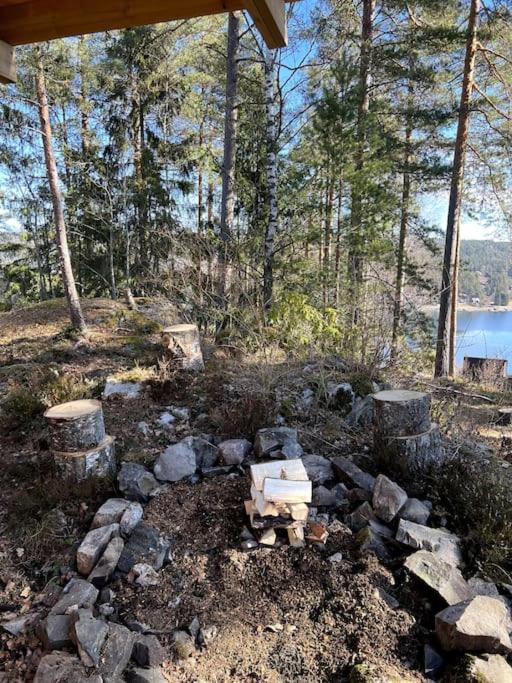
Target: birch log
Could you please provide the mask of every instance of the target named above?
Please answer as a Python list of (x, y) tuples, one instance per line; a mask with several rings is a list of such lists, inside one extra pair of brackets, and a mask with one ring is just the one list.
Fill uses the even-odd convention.
[(192, 324), (181, 324), (168, 327), (163, 330), (162, 338), (166, 353), (171, 360), (179, 367), (185, 370), (200, 371), (204, 370), (204, 364), (198, 327)]
[(94, 477), (103, 478), (114, 476), (116, 471), (116, 465), (114, 439), (110, 436), (106, 436), (101, 443), (90, 449), (76, 452), (53, 452), (54, 461), (57, 469), (63, 478), (80, 481)]
[(70, 452), (83, 451), (99, 445), (105, 438), (105, 428), (101, 401), (95, 400), (78, 400), (51, 407), (44, 413), (49, 427), (52, 450), (62, 452)]
[(430, 413), (431, 399), (430, 395), (422, 392), (401, 390), (390, 390), (379, 392), (373, 395), (375, 408), (374, 419), (374, 430), (376, 435), (383, 437), (411, 436), (421, 434), (428, 431), (431, 425)]
[(438, 424), (432, 424), (428, 430), (418, 435), (377, 438), (375, 444), (375, 450), (379, 464), (389, 471), (401, 476), (405, 480), (410, 481), (416, 479), (420, 475), (427, 473), (430, 469), (442, 463), (445, 454)]

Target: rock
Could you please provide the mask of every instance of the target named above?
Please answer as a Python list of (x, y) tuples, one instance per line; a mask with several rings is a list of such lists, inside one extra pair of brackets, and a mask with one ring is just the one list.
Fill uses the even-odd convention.
[(143, 465), (133, 462), (122, 463), (121, 469), (118, 475), (118, 483), (120, 489), (128, 499), (144, 503), (148, 501), (151, 493), (157, 489), (159, 485), (152, 473), (147, 470)]
[(334, 478), (334, 474), (331, 461), (321, 455), (311, 454), (307, 454), (302, 457), (303, 464), (306, 469), (309, 479), (315, 484), (323, 485), (326, 482)]
[(350, 503), (355, 503), (370, 502), (371, 504), (372, 498), (372, 493), (366, 490), (359, 488), (348, 489), (346, 495), (347, 501)]
[[(460, 664), (458, 670), (466, 683), (512, 683), (512, 669), (503, 656), (497, 655), (484, 654), (480, 658), (473, 655), (466, 655)], [(461, 678), (456, 680), (463, 680)]]
[(158, 574), (153, 567), (145, 563), (137, 563), (132, 568), (129, 575), (132, 576), (135, 584), (143, 588), (146, 588), (151, 586), (155, 586), (159, 584), (159, 578)]
[(336, 497), (335, 492), (330, 490), (322, 485), (314, 488), (312, 494), (312, 505), (320, 507), (327, 507), (334, 506), (336, 501)]
[(380, 587), (376, 589), (377, 596), (389, 607), (392, 609), (397, 609), (400, 605), (399, 601), (393, 596), (382, 588)]
[(328, 561), (332, 564), (337, 564), (341, 562), (343, 558), (342, 554), (343, 553), (339, 552), (328, 557)]
[(508, 608), (498, 599), (485, 596), (477, 596), (469, 600), (451, 605), (437, 614), (435, 618), (435, 626), (436, 634), (444, 650), (449, 651), (456, 650), (466, 652), (498, 653), (509, 654), (512, 650), (512, 646), (507, 627), (510, 616)]
[(114, 537), (107, 546), (102, 556), (87, 579), (95, 586), (99, 588), (103, 587), (109, 580), (116, 568), (120, 557), (124, 548), (124, 541), (119, 537)]
[(372, 396), (367, 396), (364, 398), (357, 398), (354, 403), (352, 408), (345, 418), (345, 421), (348, 426), (358, 429), (369, 429), (372, 427), (374, 412), (374, 402)]
[(376, 479), (373, 494), (373, 508), (377, 516), (385, 522), (391, 522), (396, 516), (407, 501), (408, 497), (406, 492), (397, 484), (389, 479), (384, 475), (380, 474)]
[(112, 603), (115, 597), (115, 592), (110, 588), (106, 587), (101, 590), (97, 601), (99, 605), (103, 604), (107, 604)]
[(103, 604), (98, 607), (98, 611), (100, 615), (106, 618), (108, 618), (112, 616), (115, 612), (116, 611), (113, 605), (107, 604)]
[(396, 540), (412, 548), (428, 550), (436, 554), (439, 558), (448, 563), (457, 566), (462, 560), (460, 548), (460, 539), (455, 535), (443, 529), (435, 529), (401, 519), (396, 534)]
[(352, 514), (347, 515), (346, 522), (352, 531), (358, 531), (369, 525), (369, 521), (378, 521), (372, 507), (368, 502), (363, 502)]
[(170, 544), (168, 540), (160, 535), (158, 530), (142, 522), (135, 529), (126, 543), (118, 563), (118, 570), (127, 574), (136, 563), (146, 563), (152, 566), (155, 570), (159, 570), (163, 565), (166, 560)]
[(88, 609), (79, 609), (74, 616), (76, 620), (71, 629), (71, 636), (77, 647), (79, 655), (84, 665), (88, 667), (99, 667), (101, 649), (105, 640), (109, 629), (106, 623), (92, 616), (92, 612)]
[(216, 467), (202, 468), (201, 473), (204, 478), (212, 478), (218, 476), (227, 475), (233, 472), (233, 466), (214, 466)]
[(115, 523), (118, 523), (129, 504), (128, 500), (120, 498), (111, 498), (106, 501), (98, 510), (95, 515), (91, 525), (91, 529), (95, 529)]
[(469, 579), (468, 583), (474, 595), (481, 595), (491, 597), (495, 597), (499, 598), (500, 594), (497, 587), (494, 583), (486, 581), (476, 576)]
[(219, 455), (218, 447), (212, 442), (214, 437), (207, 435), (197, 437), (191, 436), (185, 438), (182, 443), (185, 443), (191, 446), (195, 453), (196, 459), (196, 466), (203, 470), (213, 467), (217, 462)]
[(180, 421), (185, 422), (189, 421), (191, 416), (191, 412), (190, 408), (181, 406), (168, 406), (169, 411), (176, 419)]
[(246, 439), (230, 439), (220, 443), (218, 448), (219, 450), (219, 457), (225, 465), (241, 465), (249, 454), (252, 448), (252, 444)]
[(185, 440), (174, 445), (170, 446), (160, 455), (155, 464), (154, 469), (154, 473), (157, 479), (161, 481), (179, 481), (194, 474), (197, 468), (196, 455), (195, 451), (191, 444)]
[(335, 498), (335, 507), (339, 508), (343, 506), (348, 506), (349, 502), (347, 496), (348, 490), (346, 486), (341, 483), (337, 483), (331, 490), (334, 494)]
[(262, 428), (257, 432), (254, 446), (255, 454), (259, 457), (282, 457), (291, 459), (303, 456), (303, 450), (298, 441), (298, 435), (297, 430), (286, 427)]
[(76, 560), (78, 571), (85, 576), (91, 573), (99, 558), (113, 537), (119, 536), (119, 524), (115, 523), (89, 531), (82, 542), (77, 551)]
[(129, 536), (142, 519), (143, 517), (143, 509), (141, 504), (137, 502), (131, 502), (126, 509), (119, 521), (120, 531), (123, 536)]
[(242, 541), (241, 546), (242, 550), (247, 551), (256, 549), (259, 545), (257, 541), (254, 539), (248, 539)]
[(362, 555), (370, 552), (376, 555), (377, 558), (381, 560), (385, 560), (389, 559), (390, 555), (388, 550), (381, 535), (371, 528), (369, 527), (365, 527), (358, 532), (356, 536), (356, 542)]
[(63, 590), (60, 598), (50, 611), (50, 614), (62, 615), (67, 613), (72, 608), (89, 608), (93, 606), (98, 596), (98, 590), (89, 582), (83, 579), (72, 578)]
[(326, 398), (328, 407), (336, 409), (340, 409), (347, 412), (351, 409), (355, 398), (355, 394), (350, 383), (337, 383), (332, 381), (328, 381), (326, 387)]
[(176, 420), (175, 416), (170, 413), (171, 412), (165, 411), (167, 412), (162, 413), (158, 419), (158, 425), (161, 427), (166, 428), (170, 428), (174, 424)]
[(445, 663), (444, 659), (433, 647), (428, 644), (424, 645), (424, 670), (428, 679), (437, 679)]
[(102, 683), (101, 676), (94, 674), (88, 675), (86, 670), (77, 657), (61, 651), (46, 655), (41, 659), (34, 679), (34, 683), (85, 683)]
[(354, 488), (359, 488), (372, 494), (375, 484), (375, 478), (371, 475), (363, 471), (354, 463), (346, 458), (340, 456), (332, 459), (332, 466), (338, 479), (348, 486)]
[(218, 629), (215, 625), (211, 625), (213, 626), (204, 627), (199, 630), (198, 637), (198, 641), (201, 647), (206, 647), (214, 641), (218, 634)]
[(430, 516), (430, 509), (419, 500), (415, 498), (409, 498), (399, 512), (399, 518), (422, 525), (426, 524)]
[(127, 683), (168, 683), (169, 679), (164, 676), (162, 671), (158, 666), (157, 668), (149, 669), (136, 668), (128, 671), (125, 676)]
[(31, 629), (40, 618), (39, 614), (36, 612), (32, 612), (2, 623), (1, 625), (4, 631), (16, 637), (21, 635)]
[(137, 431), (147, 438), (151, 433), (151, 429), (148, 423), (144, 421), (140, 421), (137, 425)]
[(70, 629), (72, 624), (72, 616), (63, 614), (50, 614), (40, 625), (37, 631), (37, 634), (41, 640), (45, 650), (57, 650), (65, 648), (71, 645)]
[(157, 637), (153, 635), (145, 635), (136, 638), (133, 649), (132, 657), (136, 664), (141, 667), (154, 668), (159, 666), (166, 660), (166, 653)]
[(114, 683), (121, 680), (122, 675), (130, 660), (136, 636), (128, 629), (122, 625), (110, 622), (108, 625), (108, 631), (105, 644), (102, 650), (101, 657), (100, 672), (105, 683), (109, 682)]
[(173, 633), (174, 644), (174, 648), (176, 655), (178, 659), (186, 659), (192, 655), (196, 651), (194, 640), (187, 632), (183, 631), (177, 631)]
[(103, 394), (103, 398), (106, 399), (117, 396), (126, 399), (130, 399), (139, 398), (142, 388), (141, 383), (133, 382), (121, 382), (113, 378), (107, 378)]
[(405, 562), (405, 567), (413, 574), (441, 596), (450, 606), (468, 599), (472, 597), (472, 591), (460, 572), (456, 567), (442, 559), (434, 553), (426, 550), (420, 550), (407, 558)]
[(296, 409), (298, 413), (306, 417), (310, 412), (315, 402), (315, 392), (309, 387), (304, 389), (301, 395), (296, 402)]

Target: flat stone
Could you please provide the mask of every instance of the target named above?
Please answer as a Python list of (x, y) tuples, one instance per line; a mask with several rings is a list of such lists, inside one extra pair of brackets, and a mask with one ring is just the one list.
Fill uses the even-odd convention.
[(326, 482), (334, 478), (333, 468), (330, 460), (320, 455), (314, 454), (307, 454), (302, 457), (302, 461), (308, 475), (308, 478), (315, 484), (323, 485)]
[(50, 614), (40, 625), (37, 631), (38, 636), (41, 640), (45, 650), (59, 650), (71, 645), (70, 629), (72, 624), (72, 617), (69, 615)]
[(88, 667), (98, 667), (100, 662), (100, 655), (103, 644), (107, 636), (109, 628), (105, 622), (92, 616), (92, 612), (88, 609), (79, 609), (74, 616), (76, 620), (71, 629), (71, 636), (77, 647), (79, 655), (84, 665)]
[(230, 439), (220, 443), (218, 448), (220, 460), (226, 465), (241, 465), (247, 457), (252, 449), (252, 444), (246, 439)]
[(469, 600), (451, 605), (437, 614), (435, 618), (435, 626), (436, 634), (444, 650), (449, 651), (456, 650), (466, 652), (498, 653), (509, 654), (512, 650), (512, 646), (507, 627), (510, 617), (509, 609), (498, 599), (485, 596), (477, 596)]
[(468, 675), (472, 676), (471, 683), (512, 683), (512, 668), (503, 656), (495, 654), (493, 655), (485, 654), (479, 657), (468, 655), (464, 658), (466, 666), (464, 667)]
[(142, 388), (142, 384), (135, 382), (123, 382), (116, 380), (113, 378), (107, 378), (103, 394), (103, 398), (106, 399), (117, 396), (127, 399), (132, 399), (139, 398)]
[(178, 481), (193, 475), (197, 468), (196, 454), (194, 449), (190, 443), (183, 441), (168, 447), (158, 458), (154, 466), (154, 473), (156, 478), (161, 481), (169, 481), (173, 482)]
[(439, 556), (432, 552), (427, 550), (420, 550), (407, 558), (405, 562), (405, 567), (415, 576), (422, 581), (443, 598), (450, 606), (468, 599), (472, 597), (471, 589), (463, 577), (460, 571), (456, 567), (440, 558)]
[(407, 493), (397, 484), (384, 475), (380, 474), (376, 479), (373, 494), (373, 508), (377, 517), (386, 522), (391, 522), (397, 515), (408, 499)]
[(114, 537), (107, 546), (103, 554), (91, 573), (89, 574), (88, 579), (94, 586), (100, 588), (106, 585), (116, 568), (120, 557), (124, 548), (124, 541), (119, 537)]
[(50, 614), (64, 614), (68, 613), (70, 609), (88, 608), (93, 606), (98, 596), (98, 589), (94, 587), (91, 583), (83, 579), (73, 578), (68, 583), (63, 590), (60, 598), (56, 604), (51, 609)]
[(63, 652), (56, 652), (46, 655), (41, 659), (36, 673), (34, 679), (34, 683), (85, 683), (103, 683), (102, 677), (93, 673), (90, 676), (84, 667), (76, 656)]
[(136, 664), (141, 667), (154, 668), (159, 666), (166, 660), (166, 652), (157, 637), (153, 635), (137, 636), (133, 650), (132, 657)]
[(135, 668), (128, 671), (125, 676), (127, 683), (168, 683), (168, 678), (164, 677), (163, 673), (160, 667), (149, 669)]
[(142, 588), (146, 588), (151, 586), (155, 586), (159, 584), (159, 578), (158, 574), (153, 567), (145, 563), (137, 563), (131, 568), (130, 574), (134, 579), (134, 583)]
[[(292, 459), (303, 455), (303, 450), (298, 440), (298, 434), (296, 429), (285, 427), (274, 427), (270, 428), (261, 429), (257, 432), (254, 446), (255, 454), (259, 457), (281, 457), (281, 453), (286, 458)], [(285, 449), (286, 453), (282, 450)]]
[(363, 471), (354, 463), (346, 458), (340, 456), (332, 459), (332, 466), (338, 479), (351, 488), (359, 488), (372, 493), (375, 485), (375, 478), (371, 475)]
[(478, 577), (473, 577), (468, 580), (468, 584), (470, 587), (474, 595), (481, 595), (491, 597), (495, 597), (499, 598), (500, 594), (498, 588), (494, 583), (486, 581)]
[(2, 623), (1, 625), (2, 629), (11, 635), (18, 636), (28, 631), (40, 619), (40, 615), (36, 612), (31, 612)]
[(132, 534), (126, 543), (118, 563), (118, 570), (127, 574), (136, 563), (146, 563), (151, 565), (154, 569), (159, 570), (162, 566), (167, 557), (170, 544), (168, 540), (161, 536), (159, 531), (153, 527), (141, 522), (134, 530)]
[(135, 634), (122, 625), (111, 622), (108, 625), (108, 631), (104, 645), (101, 654), (99, 671), (101, 674), (105, 683), (109, 682), (113, 683), (122, 680), (121, 677), (131, 658), (135, 639)]
[(112, 538), (119, 535), (119, 524), (115, 523), (89, 531), (82, 542), (77, 551), (76, 560), (78, 570), (82, 575), (89, 575)]
[(402, 519), (419, 524), (424, 525), (426, 524), (430, 516), (430, 509), (419, 500), (415, 498), (409, 498), (399, 512), (399, 517)]
[(123, 536), (127, 536), (131, 534), (134, 529), (143, 518), (143, 510), (142, 505), (138, 502), (131, 502), (126, 509), (119, 521), (120, 531)]
[(95, 515), (91, 525), (91, 529), (98, 528), (119, 522), (129, 503), (126, 499), (118, 498), (111, 498), (106, 501), (98, 510)]
[(415, 549), (423, 549), (428, 550), (434, 553), (441, 559), (455, 566), (459, 565), (462, 561), (462, 557), (460, 549), (460, 539), (455, 535), (443, 529), (435, 529), (402, 519), (401, 518), (396, 535), (396, 540), (403, 544)]
[(324, 486), (321, 485), (314, 488), (312, 494), (312, 505), (319, 507), (331, 507), (335, 505), (336, 501), (336, 497), (335, 492), (330, 490)]
[(133, 462), (127, 462), (122, 464), (118, 477), (119, 488), (128, 499), (144, 503), (148, 501), (151, 493), (157, 489), (159, 485), (152, 473), (147, 470), (143, 465)]
[(371, 506), (368, 502), (363, 502), (354, 512), (347, 516), (346, 520), (348, 525), (352, 531), (358, 531), (369, 525), (370, 520), (377, 521), (377, 518)]

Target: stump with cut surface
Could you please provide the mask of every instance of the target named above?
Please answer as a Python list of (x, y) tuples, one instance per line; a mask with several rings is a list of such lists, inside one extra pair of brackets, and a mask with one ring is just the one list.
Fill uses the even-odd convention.
[(197, 326), (193, 324), (178, 324), (164, 329), (162, 335), (162, 339), (167, 356), (180, 368), (185, 370), (198, 371), (204, 370), (204, 362), (201, 347), (199, 331)]
[(497, 419), (497, 424), (503, 426), (510, 426), (512, 423), (512, 407), (505, 407), (498, 410)]
[(67, 478), (77, 481), (81, 481), (94, 477), (103, 478), (115, 475), (116, 467), (114, 440), (111, 436), (105, 436), (105, 438), (97, 445), (87, 450), (71, 452), (64, 452), (54, 451), (53, 454), (55, 465), (63, 478)]
[(106, 436), (101, 402), (96, 400), (77, 400), (51, 407), (44, 413), (49, 427), (51, 444), (53, 451), (66, 452), (83, 451), (97, 446), (104, 440)]
[(439, 426), (432, 423), (428, 430), (420, 434), (410, 436), (376, 437), (375, 442), (375, 449), (378, 461), (385, 469), (398, 475), (405, 481), (427, 472), (433, 467), (437, 466), (443, 461), (444, 453)]
[(430, 413), (431, 399), (430, 395), (422, 392), (402, 390), (385, 390), (373, 395), (375, 408), (374, 415), (374, 430), (376, 435), (383, 437), (411, 436), (421, 434), (428, 431), (431, 425)]

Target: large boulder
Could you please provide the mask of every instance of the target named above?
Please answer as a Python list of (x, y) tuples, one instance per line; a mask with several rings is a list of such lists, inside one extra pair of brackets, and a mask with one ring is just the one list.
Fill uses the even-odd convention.
[(376, 479), (373, 494), (373, 508), (377, 516), (384, 521), (389, 523), (396, 517), (401, 509), (407, 501), (408, 497), (406, 492), (397, 484), (389, 479), (384, 475), (380, 474)]
[(120, 489), (128, 499), (143, 503), (148, 501), (151, 493), (157, 489), (159, 485), (152, 473), (147, 470), (143, 465), (133, 462), (126, 462), (122, 464), (118, 477), (118, 483)]
[(464, 680), (465, 683), (512, 683), (512, 668), (503, 656), (496, 654), (483, 654), (482, 656), (466, 655), (462, 660), (456, 670), (456, 680)]
[(176, 482), (186, 478), (194, 474), (197, 468), (196, 453), (192, 445), (189, 441), (185, 440), (167, 448), (162, 455), (159, 456), (154, 466), (154, 473), (157, 479), (164, 481)]
[(450, 605), (452, 605), (470, 599), (473, 595), (471, 589), (463, 577), (458, 568), (447, 562), (442, 559), (434, 553), (426, 550), (420, 550), (407, 558), (405, 562), (405, 566), (410, 572), (433, 590)]
[(34, 679), (34, 683), (85, 683), (102, 683), (103, 680), (101, 676), (93, 673), (90, 676), (85, 668), (76, 656), (63, 652), (55, 652), (45, 656), (41, 659), (36, 673)]
[(270, 428), (261, 429), (257, 432), (254, 446), (255, 454), (259, 457), (265, 457), (291, 459), (300, 458), (303, 454), (303, 450), (298, 440), (298, 434), (296, 429), (285, 427), (274, 427)]
[(451, 605), (437, 614), (435, 620), (435, 628), (437, 636), (443, 648), (447, 651), (457, 650), (465, 652), (510, 654), (512, 650), (512, 644), (508, 630), (510, 615), (508, 608), (501, 600), (486, 596), (477, 596), (469, 600)]
[(401, 518), (396, 535), (396, 540), (403, 544), (415, 549), (425, 549), (431, 551), (444, 561), (455, 566), (459, 565), (462, 559), (460, 548), (460, 539), (455, 535), (443, 529), (435, 529), (402, 519)]
[(105, 682), (112, 681), (112, 683), (122, 680), (122, 675), (130, 660), (132, 653), (136, 635), (124, 626), (112, 622), (108, 624), (108, 631), (105, 643), (103, 647), (101, 655), (100, 672)]

